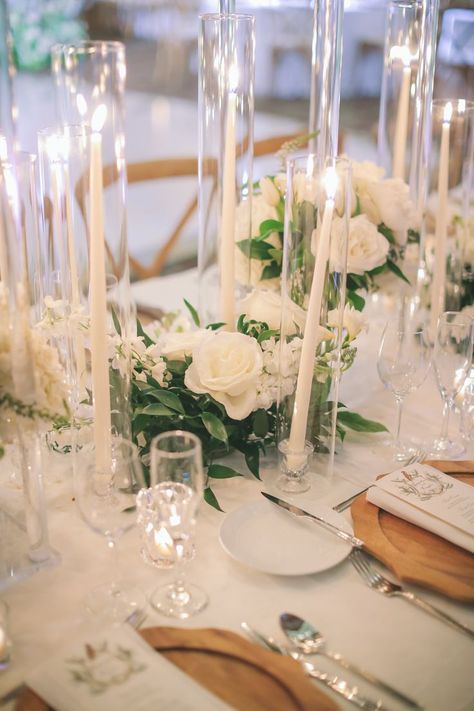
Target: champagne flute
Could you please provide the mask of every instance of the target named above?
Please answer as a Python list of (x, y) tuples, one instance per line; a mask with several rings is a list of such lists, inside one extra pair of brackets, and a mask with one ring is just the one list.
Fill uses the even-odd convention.
[(402, 441), (400, 437), (404, 401), (408, 394), (418, 389), (426, 378), (430, 365), (430, 347), (424, 330), (410, 327), (409, 323), (405, 325), (398, 322), (388, 322), (384, 329), (379, 350), (377, 367), (379, 375), (386, 388), (392, 391), (395, 397), (398, 410), (396, 432), (392, 445), (393, 451), (392, 459), (396, 462), (405, 463), (415, 457), (422, 451), (411, 443)]
[(185, 564), (194, 555), (194, 538), (197, 511), (203, 496), (204, 482), (201, 442), (194, 434), (182, 431), (170, 431), (155, 437), (151, 444), (151, 488), (138, 496), (138, 507), (145, 515), (147, 523), (144, 528), (146, 556), (158, 567), (175, 567), (175, 582), (156, 589), (149, 599), (155, 609), (168, 616), (185, 619), (195, 614), (205, 607), (208, 601), (207, 593), (185, 580)]
[[(95, 446), (91, 443), (75, 451), (74, 476), (75, 496), (82, 517), (92, 530), (105, 537), (107, 544), (113, 555), (115, 568), (117, 568), (117, 545), (122, 536), (136, 524), (136, 497), (138, 492), (145, 484), (141, 463), (137, 447), (133, 443), (118, 436), (113, 436), (110, 454), (106, 466), (97, 467)], [(146, 601), (142, 592), (131, 583), (116, 580), (117, 576), (116, 571), (112, 581), (94, 588), (86, 597), (85, 604), (89, 612), (100, 615), (110, 621), (118, 623), (122, 622), (138, 609), (144, 609)]]
[(433, 443), (429, 454), (432, 458), (449, 459), (461, 456), (465, 450), (463, 444), (449, 439), (449, 416), (454, 404), (455, 398), (463, 386), (472, 364), (473, 344), (473, 321), (471, 317), (458, 312), (446, 312), (439, 317), (434, 347), (433, 360), (437, 383), (443, 402), (443, 418), (440, 436)]

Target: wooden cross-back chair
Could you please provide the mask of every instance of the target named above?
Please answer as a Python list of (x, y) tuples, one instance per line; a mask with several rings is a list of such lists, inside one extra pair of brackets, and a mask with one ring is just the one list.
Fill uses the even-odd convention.
[[(127, 179), (129, 184), (180, 177), (198, 176), (198, 158), (166, 158), (127, 164)], [(150, 263), (146, 266), (133, 256), (129, 255), (130, 266), (134, 275), (140, 279), (158, 276), (182, 233), (184, 228), (197, 209), (198, 197), (196, 189), (196, 194), (186, 207), (179, 218), (170, 235), (160, 245)], [(299, 134), (292, 133), (276, 136), (255, 142), (254, 147), (254, 157), (259, 157), (276, 153), (283, 144), (296, 138)], [(82, 176), (76, 185), (75, 196), (84, 220), (87, 225), (86, 204), (86, 197), (89, 190), (89, 174)], [(112, 164), (103, 167), (103, 181), (104, 189), (115, 182), (118, 178), (117, 169)], [(215, 170), (215, 166), (207, 165), (207, 172), (212, 175)]]

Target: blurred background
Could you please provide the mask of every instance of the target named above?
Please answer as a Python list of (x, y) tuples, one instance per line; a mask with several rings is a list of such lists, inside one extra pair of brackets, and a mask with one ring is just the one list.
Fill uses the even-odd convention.
[[(18, 74), (16, 88), (19, 117), (20, 142), (24, 150), (36, 152), (36, 131), (56, 122), (51, 80), (49, 75), (50, 47), (55, 44), (89, 38), (122, 40), (127, 48), (126, 151), (129, 162), (197, 156), (197, 42), (199, 13), (219, 11), (219, 0), (9, 0)], [(311, 66), (312, 0), (236, 0), (237, 12), (250, 12), (256, 16), (256, 140), (282, 134), (305, 131), (308, 119)], [(341, 117), (341, 128), (345, 151), (355, 159), (376, 159), (376, 132), (382, 71), (386, 2), (382, 0), (345, 0)], [(145, 269), (135, 268), (135, 277), (154, 276), (146, 270), (182, 218), (183, 206), (190, 205), (196, 194), (196, 177), (159, 179), (159, 189), (150, 181), (129, 187), (129, 241), (131, 254)], [(435, 98), (474, 98), (474, 0), (441, 0), (435, 92)], [(179, 237), (162, 268), (162, 273), (182, 268), (195, 262), (197, 226), (193, 213), (180, 232)], [(256, 165), (256, 177), (277, 168), (271, 156), (264, 156)]]

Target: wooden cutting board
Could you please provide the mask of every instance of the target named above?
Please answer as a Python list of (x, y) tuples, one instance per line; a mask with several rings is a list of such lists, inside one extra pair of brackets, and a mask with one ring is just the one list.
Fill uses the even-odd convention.
[[(395, 573), (398, 579), (430, 589), (462, 602), (474, 602), (474, 555), (436, 535), (383, 510), (367, 501), (365, 493), (355, 500), (351, 508), (355, 535), (362, 539), (371, 553)], [(473, 486), (474, 486), (474, 461), (435, 461), (424, 462)]]
[[(255, 645), (235, 633), (219, 629), (192, 629), (165, 627), (154, 627), (140, 630), (142, 637), (169, 660), (232, 707), (242, 711), (335, 711), (339, 708), (332, 698), (328, 698), (317, 685), (305, 676), (299, 664), (290, 658), (279, 656)], [(30, 689), (26, 689), (17, 702), (16, 711), (47, 711), (49, 706)]]

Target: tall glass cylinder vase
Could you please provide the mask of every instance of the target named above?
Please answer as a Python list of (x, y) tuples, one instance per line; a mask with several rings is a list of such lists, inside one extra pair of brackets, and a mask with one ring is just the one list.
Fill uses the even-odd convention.
[(229, 330), (234, 329), (237, 315), (236, 303), (245, 293), (251, 281), (251, 216), (254, 95), (254, 70), (255, 48), (254, 17), (247, 15), (203, 15), (200, 21), (199, 46), (199, 248), (198, 257), (199, 279), (199, 309), (203, 322), (223, 322)]
[[(64, 245), (74, 244), (76, 251), (76, 265), (79, 270), (87, 253), (87, 270), (83, 271), (82, 283), (87, 290), (86, 316), (90, 319), (86, 348), (90, 357), (90, 381), (94, 406), (94, 433), (98, 457), (104, 457), (103, 467), (110, 451), (111, 428), (125, 438), (130, 438), (130, 363), (123, 350), (114, 351), (112, 335), (126, 339), (134, 333), (130, 288), (126, 218), (126, 175), (123, 101), (126, 71), (124, 46), (120, 43), (99, 41), (57, 46), (52, 50), (52, 67), (55, 80), (59, 114), (66, 137), (72, 140), (74, 130), (66, 126), (78, 125), (91, 132), (85, 153), (88, 163), (82, 175), (74, 180), (74, 166), (81, 156), (73, 152), (62, 162), (69, 171), (69, 186), (65, 193), (70, 195), (71, 206), (76, 201), (82, 222), (77, 218), (80, 234), (87, 236), (84, 242), (75, 232), (73, 241), (68, 238), (67, 201), (63, 201), (64, 209), (62, 220)], [(72, 249), (64, 262), (63, 269), (71, 269)], [(72, 275), (66, 281), (70, 286), (69, 298), (74, 300)]]
[[(37, 219), (36, 206), (32, 192), (32, 160), (30, 156), (20, 156), (11, 151), (8, 162), (2, 161), (0, 173), (0, 229), (2, 282), (0, 286), (0, 327), (4, 353), (0, 367), (0, 442), (11, 442), (17, 447), (14, 459), (18, 461), (23, 495), (23, 508), (27, 537), (25, 551), (27, 562), (21, 559), (21, 545), (16, 547), (17, 553), (8, 583), (31, 573), (31, 563), (42, 566), (57, 560), (57, 554), (50, 548), (43, 488), (39, 430), (39, 421), (54, 415), (54, 398), (58, 395), (61, 399), (61, 392), (56, 392), (54, 378), (48, 380), (48, 369), (55, 364), (41, 361), (51, 354), (44, 350), (44, 344), (32, 328), (29, 249), (31, 236), (35, 247), (35, 234), (29, 234)], [(24, 534), (20, 527), (15, 536), (19, 539)], [(46, 387), (46, 381), (51, 388), (51, 393)], [(0, 580), (0, 587), (6, 582)]]
[(474, 103), (463, 100), (441, 101), (433, 101), (431, 151), (429, 169), (429, 192), (423, 229), (425, 248), (426, 276), (424, 291), (424, 304), (429, 306), (430, 335), (434, 338), (439, 317), (445, 311), (457, 311), (461, 307), (463, 270), (474, 239), (474, 229), (471, 215), (474, 179)]
[(344, 326), (347, 265), (348, 225), (351, 209), (351, 173), (349, 161), (342, 159), (328, 159), (320, 170), (317, 156), (310, 154), (288, 160), (284, 248), (282, 278), (282, 315), (280, 353), (280, 397), (278, 418), (279, 428), (278, 432), (281, 474), (277, 484), (282, 490), (296, 493), (308, 489), (312, 481), (307, 470), (327, 477), (332, 473), (337, 429), (338, 391), (341, 370), (351, 357), (350, 341)]
[(422, 0), (391, 0), (387, 8), (387, 13), (383, 73), (379, 115), (378, 142), (379, 163), (386, 171), (387, 175), (408, 181), (416, 115), (415, 90), (420, 60), (422, 17)]
[(315, 134), (310, 143), (311, 150), (317, 155), (320, 168), (322, 168), (327, 157), (336, 156), (338, 151), (339, 114), (343, 47), (343, 22), (344, 0), (315, 0), (314, 5), (313, 35), (312, 44), (312, 71), (311, 80), (309, 134)]

